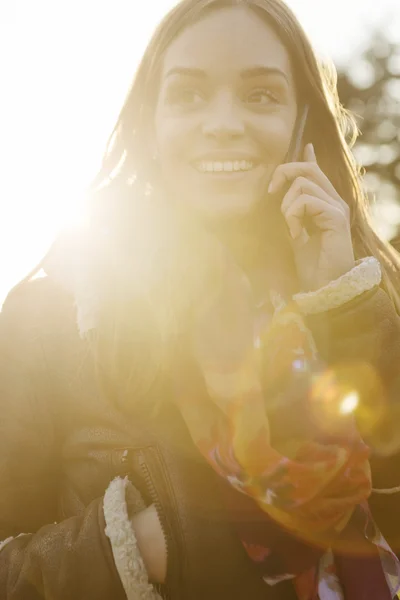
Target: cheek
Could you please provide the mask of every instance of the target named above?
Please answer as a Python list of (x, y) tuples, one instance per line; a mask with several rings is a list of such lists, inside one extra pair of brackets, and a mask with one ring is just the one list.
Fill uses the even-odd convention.
[(263, 123), (263, 125), (258, 128), (260, 139), (266, 154), (273, 162), (280, 163), (284, 161), (289, 149), (291, 143), (294, 127), (295, 118), (290, 119), (286, 118), (276, 118)]
[(160, 117), (156, 119), (156, 143), (158, 156), (161, 166), (169, 165), (169, 168), (172, 164), (181, 163), (187, 156), (190, 149), (190, 140), (193, 140), (193, 124), (186, 120), (181, 118), (177, 119), (170, 117)]

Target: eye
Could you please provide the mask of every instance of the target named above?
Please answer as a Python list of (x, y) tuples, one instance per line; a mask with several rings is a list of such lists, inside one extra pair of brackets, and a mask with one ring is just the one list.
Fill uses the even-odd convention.
[(196, 107), (203, 103), (205, 99), (204, 93), (195, 88), (186, 87), (174, 90), (170, 95), (170, 99), (171, 103), (183, 107), (190, 108)]
[(271, 103), (277, 103), (278, 99), (274, 93), (267, 89), (263, 88), (259, 88), (251, 92), (246, 96), (246, 100), (248, 103), (263, 106)]

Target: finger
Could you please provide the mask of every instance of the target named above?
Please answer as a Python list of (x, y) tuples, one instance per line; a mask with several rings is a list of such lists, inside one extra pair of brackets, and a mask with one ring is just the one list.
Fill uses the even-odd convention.
[(296, 198), (286, 210), (284, 216), (292, 238), (296, 239), (301, 235), (303, 228), (303, 222), (305, 217), (311, 218), (314, 224), (322, 231), (338, 231), (345, 227), (346, 222), (344, 214), (337, 208), (327, 203), (323, 200), (307, 194), (302, 194)]
[(289, 163), (278, 166), (273, 175), (268, 189), (269, 193), (275, 193), (280, 190), (283, 186), (291, 182), (298, 177), (302, 176), (313, 181), (322, 188), (325, 192), (339, 201), (343, 202), (339, 195), (330, 181), (320, 168), (316, 162), (298, 162), (296, 163)]
[(322, 199), (328, 204), (334, 206), (340, 210), (342, 210), (342, 205), (338, 203), (336, 199), (333, 198), (328, 194), (319, 186), (312, 181), (303, 177), (299, 177), (294, 181), (283, 199), (281, 206), (281, 211), (284, 213), (299, 195), (306, 194)]
[(316, 156), (314, 147), (312, 143), (310, 143), (305, 146), (304, 151), (304, 158), (305, 162), (315, 163), (318, 164), (318, 162)]

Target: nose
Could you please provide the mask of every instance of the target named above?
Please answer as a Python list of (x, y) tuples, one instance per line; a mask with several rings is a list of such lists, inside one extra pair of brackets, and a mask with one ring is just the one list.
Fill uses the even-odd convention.
[(203, 122), (203, 134), (208, 137), (212, 137), (218, 139), (228, 139), (240, 137), (244, 134), (245, 126), (240, 114), (240, 109), (235, 104), (234, 100), (230, 94), (222, 93), (210, 103)]

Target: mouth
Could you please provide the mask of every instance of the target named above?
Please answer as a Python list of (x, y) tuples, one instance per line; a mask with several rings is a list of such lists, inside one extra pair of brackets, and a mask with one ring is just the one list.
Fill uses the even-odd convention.
[(220, 160), (218, 161), (204, 160), (193, 162), (192, 165), (199, 173), (206, 174), (230, 174), (245, 173), (254, 170), (259, 164), (252, 160), (242, 159), (244, 160)]
[(255, 169), (260, 166), (260, 162), (252, 158), (225, 158), (217, 160), (205, 159), (194, 161), (190, 164), (197, 172), (203, 175), (226, 176), (242, 175)]

